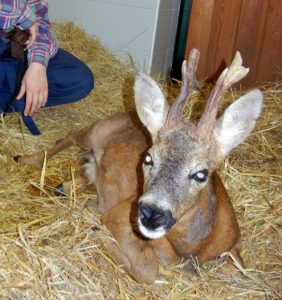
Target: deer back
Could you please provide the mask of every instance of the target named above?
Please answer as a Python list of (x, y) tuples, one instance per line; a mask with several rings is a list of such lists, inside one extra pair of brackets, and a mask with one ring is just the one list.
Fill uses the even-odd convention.
[(100, 121), (96, 123), (89, 129), (87, 134), (88, 138), (89, 148), (92, 149), (94, 157), (94, 163), (89, 165), (85, 172), (89, 174), (93, 171), (93, 166), (95, 169), (95, 174), (93, 180), (95, 184), (99, 201), (99, 211), (103, 213), (111, 208), (119, 202), (129, 198), (137, 198), (137, 195), (141, 193), (143, 184), (142, 163), (146, 151), (151, 145), (151, 139), (149, 133), (143, 125), (135, 112), (128, 112), (124, 113), (118, 113), (105, 120)]

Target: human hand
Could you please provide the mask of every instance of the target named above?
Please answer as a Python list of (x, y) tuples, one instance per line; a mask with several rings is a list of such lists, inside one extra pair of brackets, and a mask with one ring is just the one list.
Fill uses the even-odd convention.
[(36, 62), (32, 62), (29, 66), (23, 78), (20, 91), (16, 99), (21, 99), (26, 93), (26, 102), (24, 114), (26, 116), (31, 115), (32, 113), (37, 111), (46, 104), (48, 97), (48, 84), (47, 80), (46, 67), (41, 64)]
[(30, 48), (32, 46), (36, 39), (38, 31), (38, 26), (35, 22), (29, 29), (29, 35), (30, 33), (29, 39), (26, 41), (25, 46), (26, 44), (26, 49)]

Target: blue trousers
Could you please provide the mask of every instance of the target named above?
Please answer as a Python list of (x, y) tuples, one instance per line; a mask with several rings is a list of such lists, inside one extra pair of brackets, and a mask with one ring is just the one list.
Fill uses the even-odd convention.
[[(50, 60), (47, 68), (48, 90), (48, 99), (45, 107), (47, 107), (69, 103), (82, 99), (87, 96), (94, 86), (94, 78), (90, 69), (82, 62), (74, 56), (67, 52), (61, 49), (59, 49), (56, 55)], [(16, 111), (20, 113), (25, 124), (31, 133), (35, 135), (41, 134), (39, 130), (30, 116), (24, 116), (25, 100), (25, 96), (19, 100), (15, 99), (19, 90), (20, 84), (17, 83), (19, 74), (20, 62), (12, 58), (8, 58), (2, 55), (9, 45), (4, 43), (0, 37), (0, 112), (11, 112)], [(21, 68), (24, 66), (21, 63)]]

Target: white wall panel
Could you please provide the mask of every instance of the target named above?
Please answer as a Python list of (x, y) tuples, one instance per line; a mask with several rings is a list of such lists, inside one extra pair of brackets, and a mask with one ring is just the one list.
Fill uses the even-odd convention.
[(160, 0), (159, 5), (156, 30), (155, 35), (155, 39), (153, 45), (150, 70), (160, 73), (164, 78), (169, 74), (172, 63), (174, 46), (177, 28), (177, 24), (178, 20), (180, 5), (180, 0)]
[[(156, 9), (157, 8), (158, 0), (116, 0), (118, 4), (125, 5), (137, 7), (148, 8)], [(172, 0), (168, 0), (170, 1)]]
[(89, 34), (98, 36), (100, 40), (104, 43), (108, 44), (112, 44), (114, 40), (115, 36), (115, 28), (117, 8), (116, 4), (111, 3), (104, 1), (97, 1), (83, 0), (81, 4), (81, 16), (84, 16), (80, 20), (80, 24), (83, 29)]
[(129, 6), (121, 5), (118, 8), (116, 23), (116, 44), (118, 47), (125, 46), (132, 48), (143, 50), (150, 50), (152, 42), (154, 25), (155, 23), (155, 10), (151, 9)]
[(172, 12), (173, 11), (169, 10), (160, 9), (159, 11), (156, 32), (155, 40), (154, 51), (158, 51), (167, 49), (169, 46), (169, 41), (171, 25)]
[(76, 0), (49, 0), (49, 11), (50, 19), (57, 22), (68, 21), (73, 21), (79, 26), (85, 30), (88, 34), (97, 36), (101, 42), (115, 54), (123, 58), (128, 59), (128, 54), (130, 54), (134, 60), (137, 67), (147, 72), (152, 71), (160, 73), (165, 76), (171, 66), (175, 35), (180, 3), (180, 0)]

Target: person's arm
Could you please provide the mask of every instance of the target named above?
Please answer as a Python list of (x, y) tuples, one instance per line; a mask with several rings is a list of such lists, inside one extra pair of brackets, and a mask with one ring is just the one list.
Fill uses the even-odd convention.
[(36, 20), (36, 16), (35, 15), (30, 8), (26, 0), (0, 0), (0, 29), (11, 29), (15, 26), (16, 26), (21, 29), (28, 29), (34, 24)]
[(0, 0), (0, 28), (5, 29), (10, 29), (16, 26), (22, 29), (30, 29), (31, 37), (27, 44), (29, 65), (22, 82), (21, 89), (16, 99), (21, 99), (26, 93), (26, 104), (24, 114), (26, 115), (30, 115), (46, 104), (48, 97), (48, 86), (46, 70), (50, 58), (55, 55), (57, 48), (57, 44), (51, 39), (50, 30), (50, 23), (48, 17), (48, 5), (46, 0), (39, 1), (33, 4), (35, 13), (31, 9), (28, 2), (23, 0)]
[(48, 6), (47, 1), (43, 0), (35, 7), (36, 15), (36, 26), (38, 29), (35, 40), (27, 44), (29, 66), (23, 79), (21, 89), (16, 99), (20, 99), (26, 92), (26, 102), (24, 114), (29, 115), (38, 110), (47, 103), (48, 95), (48, 85), (46, 71), (48, 65), (49, 59), (55, 55), (57, 51), (57, 43), (52, 39), (50, 29), (50, 24), (48, 16)]
[(57, 50), (57, 43), (52, 39), (50, 27), (51, 27), (50, 22), (48, 16), (48, 5), (46, 1), (41, 1), (42, 3), (40, 10), (37, 11), (37, 18), (36, 22), (38, 26), (38, 30), (36, 38), (33, 44), (29, 47), (28, 52), (28, 56), (29, 64), (36, 62), (41, 64), (47, 67), (50, 58), (51, 58), (56, 54)]
[(38, 110), (47, 103), (48, 95), (48, 85), (46, 71), (48, 65), (49, 59), (55, 55), (57, 51), (57, 43), (53, 40), (51, 36), (50, 23), (48, 16), (48, 5), (46, 1), (42, 0), (40, 8), (37, 12), (37, 20), (38, 30), (35, 42), (29, 47), (28, 52), (29, 67), (26, 73), (23, 81), (22, 88), (19, 95), (22, 96), (26, 89), (26, 99), (25, 114), (29, 115)]

